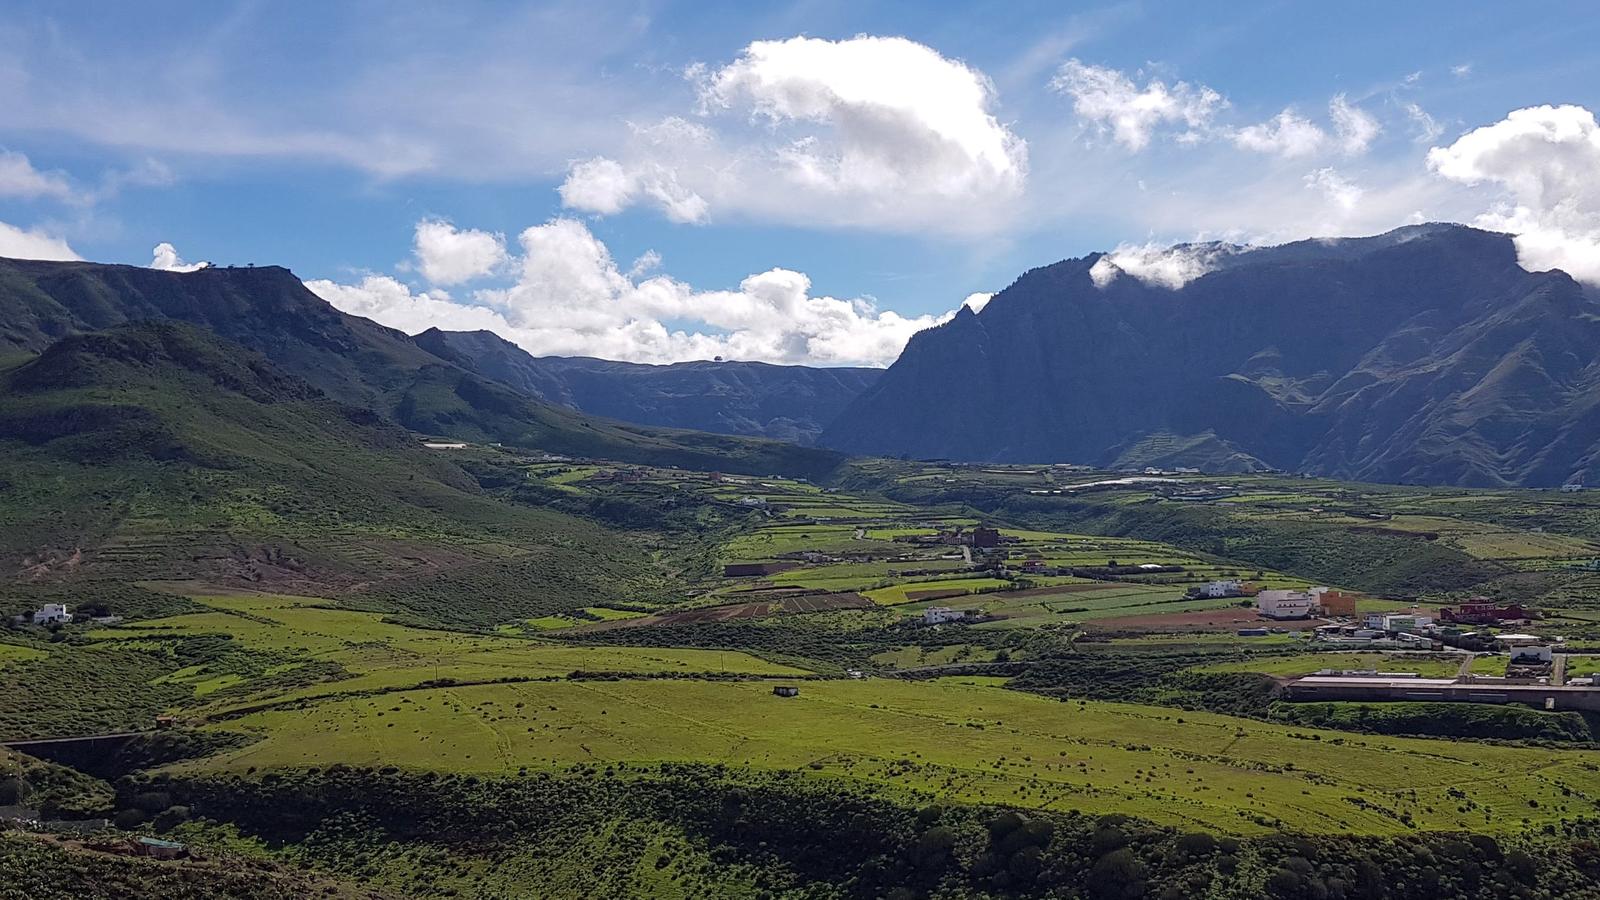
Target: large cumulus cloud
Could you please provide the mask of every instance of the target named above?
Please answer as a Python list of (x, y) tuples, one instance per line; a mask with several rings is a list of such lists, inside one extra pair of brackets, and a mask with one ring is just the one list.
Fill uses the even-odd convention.
[[(536, 355), (583, 355), (641, 362), (662, 363), (715, 357), (783, 363), (887, 365), (915, 332), (947, 320), (952, 313), (906, 317), (861, 298), (843, 299), (813, 294), (809, 277), (780, 267), (749, 275), (733, 290), (702, 290), (663, 274), (644, 277), (654, 266), (637, 264), (624, 273), (604, 244), (579, 220), (560, 218), (524, 230), (518, 237), (519, 254), (509, 260), (514, 276), (459, 299), (440, 289), (417, 291), (391, 275), (370, 274), (353, 283), (313, 280), (307, 286), (340, 309), (413, 333), (434, 327), (450, 330), (490, 329)], [(435, 229), (439, 223), (424, 221), (418, 230)]]
[(1600, 128), (1592, 111), (1578, 105), (1545, 106), (1516, 109), (1499, 122), (1470, 131), (1447, 147), (1434, 147), (1427, 156), (1428, 167), (1443, 178), (1469, 185), (1491, 185), (1500, 191), (1493, 208), (1477, 218), (1478, 225), (1514, 233), (1522, 265), (1533, 270), (1559, 268), (1588, 283), (1600, 285)]
[(1023, 189), (1027, 165), (1026, 143), (997, 118), (995, 89), (982, 72), (905, 38), (862, 36), (838, 42), (806, 37), (754, 42), (725, 67), (692, 69), (699, 101), (688, 116), (670, 116), (650, 125), (631, 125), (631, 142), (622, 154), (584, 159), (573, 163), (559, 191), (568, 209), (608, 216), (634, 205), (653, 205), (674, 221), (697, 222), (718, 216), (748, 216), (800, 224), (973, 231), (992, 226)]

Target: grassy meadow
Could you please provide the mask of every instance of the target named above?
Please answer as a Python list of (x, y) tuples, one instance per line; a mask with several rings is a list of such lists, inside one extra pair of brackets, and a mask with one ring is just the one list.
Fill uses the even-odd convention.
[[(1534, 826), (1591, 809), (1600, 792), (1600, 765), (1580, 754), (1553, 755), (1537, 750), (1309, 731), (1210, 714), (1114, 703), (1054, 701), (955, 678), (923, 683), (874, 679), (803, 683), (799, 698), (773, 697), (770, 684), (640, 680), (503, 684), (417, 690), (383, 697), (331, 699), (304, 709), (263, 711), (232, 720), (227, 726), (264, 736), (250, 747), (184, 766), (205, 770), (245, 771), (339, 763), (477, 773), (500, 773), (592, 763), (702, 760), (758, 768), (798, 768), (815, 776), (853, 779), (894, 791), (925, 792), (960, 801), (1126, 814), (1192, 828), (1247, 834), (1279, 829), (1385, 835), (1420, 828), (1502, 831)], [(1459, 795), (1459, 785), (1488, 783), (1497, 789)]]

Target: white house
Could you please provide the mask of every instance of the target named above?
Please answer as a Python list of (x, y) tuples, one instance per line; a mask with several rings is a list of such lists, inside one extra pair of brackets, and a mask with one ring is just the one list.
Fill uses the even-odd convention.
[(1258, 592), (1257, 599), (1258, 612), (1263, 616), (1280, 619), (1303, 618), (1309, 617), (1315, 603), (1311, 596), (1303, 591), (1277, 589)]
[(1550, 664), (1553, 660), (1552, 646), (1547, 645), (1519, 646), (1511, 650), (1510, 665), (1531, 665)]
[(1385, 623), (1386, 616), (1380, 612), (1366, 613), (1363, 619), (1363, 626), (1367, 629), (1378, 631), (1382, 631), (1386, 630)]
[(947, 607), (930, 607), (923, 611), (923, 619), (925, 624), (937, 624), (964, 619), (966, 615), (965, 611), (957, 610)]
[(37, 625), (66, 624), (72, 622), (73, 616), (65, 604), (47, 604), (33, 614), (33, 623)]
[(1584, 490), (1584, 485), (1581, 483), (1565, 483), (1560, 488), (1560, 492), (1579, 492)]
[(1242, 584), (1238, 579), (1209, 582), (1201, 586), (1199, 591), (1202, 596), (1213, 598), (1222, 598), (1236, 595), (1241, 592)]

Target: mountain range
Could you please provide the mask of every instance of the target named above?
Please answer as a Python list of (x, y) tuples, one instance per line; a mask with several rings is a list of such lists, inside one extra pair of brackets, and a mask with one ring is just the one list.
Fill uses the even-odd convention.
[(664, 365), (648, 365), (582, 357), (536, 357), (489, 331), (453, 332), (430, 329), (416, 336), (416, 343), (431, 352), (543, 400), (598, 415), (639, 424), (692, 429), (716, 433), (759, 436), (805, 445), (812, 444), (824, 426), (881, 376), (882, 369), (843, 367), (825, 368), (732, 361), (698, 361)]
[(765, 439), (627, 424), (575, 411), (471, 368), (472, 360), (456, 352), (442, 358), (405, 333), (341, 312), (310, 291), (288, 270), (280, 267), (210, 268), (184, 274), (97, 263), (0, 260), (0, 353), (41, 353), (61, 338), (142, 321), (175, 321), (194, 325), (267, 358), (279, 369), (305, 380), (334, 401), (372, 411), (415, 432), (481, 442), (497, 442), (554, 453), (756, 474), (778, 473), (812, 477), (828, 474), (843, 458), (839, 453)]
[(1107, 466), (1192, 465), (1218, 472), (1269, 468), (1366, 481), (1484, 486), (1551, 486), (1600, 474), (1600, 302), (1565, 273), (1524, 271), (1510, 236), (1456, 225), (1414, 225), (1371, 238), (1311, 240), (1258, 250), (1208, 244), (1173, 248), (1164, 259), (1124, 261), (1098, 253), (1029, 271), (975, 313), (966, 307), (952, 320), (915, 336), (895, 363), (824, 430), (819, 443), (851, 453), (1016, 462), (1067, 461)]
[(365, 409), (414, 432), (570, 454), (726, 471), (825, 477), (848, 453), (1028, 463), (1065, 461), (1112, 467), (1189, 466), (1219, 473), (1271, 469), (1367, 481), (1484, 486), (1550, 486), (1600, 475), (1600, 301), (1565, 273), (1524, 271), (1509, 235), (1436, 223), (1402, 228), (1377, 237), (1311, 240), (1265, 248), (1186, 244), (1155, 255), (1093, 254), (1029, 271), (977, 312), (966, 306), (949, 322), (916, 335), (890, 369), (816, 368), (719, 361), (652, 366), (584, 358), (535, 357), (492, 333), (430, 330), (414, 337), (335, 309), (282, 267), (217, 268), (182, 274), (95, 263), (0, 260), (0, 353), (39, 354), (66, 337), (153, 319), (189, 323), (254, 352), (343, 405)]

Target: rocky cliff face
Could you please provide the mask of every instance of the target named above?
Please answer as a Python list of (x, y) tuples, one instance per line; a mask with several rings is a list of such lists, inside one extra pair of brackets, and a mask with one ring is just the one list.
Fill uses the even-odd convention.
[(916, 336), (895, 364), (824, 431), (821, 443), (850, 452), (1003, 461), (1067, 461), (1104, 464), (1202, 464), (1234, 470), (1261, 466), (1367, 480), (1476, 485), (1551, 485), (1589, 472), (1600, 449), (1600, 305), (1563, 272), (1530, 273), (1519, 267), (1510, 237), (1459, 226), (1412, 226), (1373, 238), (1310, 241), (1244, 252), (1224, 247), (1184, 248), (1190, 259), (1208, 259), (1210, 271), (1174, 289), (1120, 272), (1098, 254), (1029, 271), (984, 307)]

